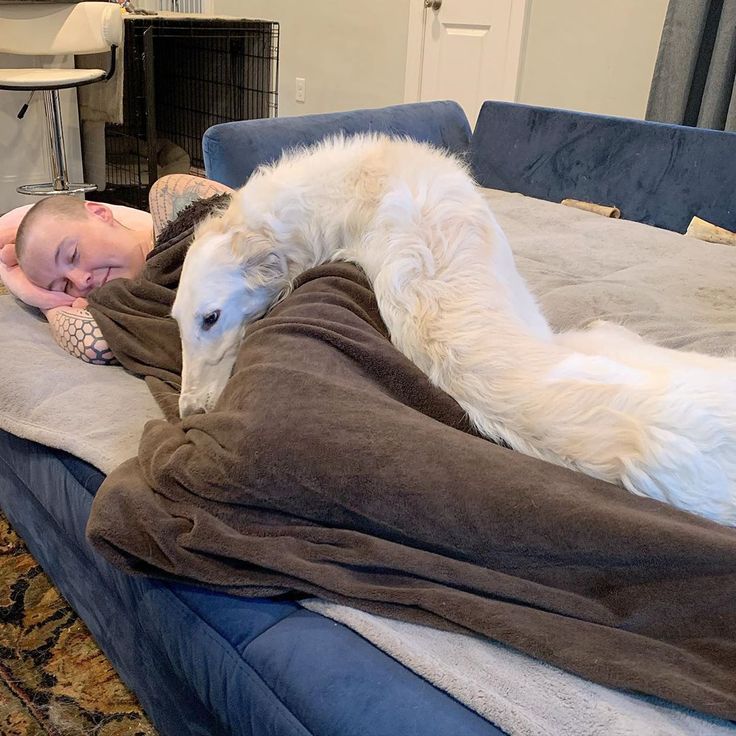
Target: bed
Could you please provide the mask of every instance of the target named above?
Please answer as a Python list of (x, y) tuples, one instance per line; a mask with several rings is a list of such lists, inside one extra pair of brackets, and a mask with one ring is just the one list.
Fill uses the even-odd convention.
[[(512, 663), (505, 650), (468, 648), (468, 637), (435, 636), (423, 627), (404, 628), (332, 603), (295, 601), (287, 596), (246, 598), (178, 581), (125, 574), (91, 549), (84, 531), (94, 496), (105, 476), (121, 459), (135, 455), (142, 424), (161, 412), (141, 382), (118, 369), (96, 369), (59, 354), (38, 317), (0, 296), (3, 319), (18, 324), (4, 339), (3, 355), (29, 356), (5, 382), (0, 415), (0, 505), (38, 560), (82, 619), (163, 734), (356, 734), (643, 733), (728, 733), (734, 730), (727, 707), (705, 715), (670, 706), (657, 699), (587, 684), (529, 659)], [(459, 107), (452, 103), (424, 103), (319, 116), (225, 124), (209, 129), (202, 143), (209, 177), (238, 187), (259, 163), (275, 159), (282, 149), (339, 131), (377, 130), (420, 138), (465, 156), (510, 237), (522, 270), (557, 328), (580, 326), (595, 317), (623, 320), (663, 344), (715, 352), (733, 349), (736, 339), (736, 306), (731, 285), (736, 274), (736, 250), (679, 237), (694, 214), (730, 230), (735, 229), (736, 135), (501, 103), (485, 103), (473, 135)], [(105, 397), (110, 415), (135, 417), (132, 423), (86, 426), (68, 433), (62, 407), (83, 401), (88, 392)], [(564, 197), (618, 206), (625, 220), (612, 221), (557, 205)], [(641, 298), (642, 286), (662, 277), (662, 262), (675, 246), (682, 254), (670, 267), (668, 286)], [(571, 241), (565, 255), (550, 250), (540, 230), (551, 223)], [(607, 260), (596, 256), (596, 243), (623, 243)], [(733, 531), (710, 532), (723, 535), (724, 550), (733, 540)], [(704, 286), (692, 293), (687, 280), (700, 279)], [(728, 568), (722, 580), (732, 585), (736, 571)], [(53, 364), (56, 381), (44, 380)], [(426, 651), (444, 652), (430, 661)], [(467, 663), (480, 656), (473, 671)]]

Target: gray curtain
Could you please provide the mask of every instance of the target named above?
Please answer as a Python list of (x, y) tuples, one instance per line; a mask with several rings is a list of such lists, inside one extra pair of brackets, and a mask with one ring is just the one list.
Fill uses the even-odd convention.
[(647, 107), (646, 119), (724, 130), (736, 131), (736, 0), (670, 0), (666, 16)]

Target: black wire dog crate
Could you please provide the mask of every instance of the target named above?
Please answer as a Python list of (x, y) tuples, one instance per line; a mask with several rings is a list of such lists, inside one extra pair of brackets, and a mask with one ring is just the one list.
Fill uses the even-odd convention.
[(126, 20), (123, 59), (123, 123), (105, 125), (105, 162), (106, 188), (94, 196), (98, 200), (147, 210), (150, 185), (166, 173), (189, 173), (204, 176), (201, 139), (207, 128), (217, 123), (277, 116), (278, 109), (278, 67), (279, 25), (270, 21), (213, 18), (134, 16)]

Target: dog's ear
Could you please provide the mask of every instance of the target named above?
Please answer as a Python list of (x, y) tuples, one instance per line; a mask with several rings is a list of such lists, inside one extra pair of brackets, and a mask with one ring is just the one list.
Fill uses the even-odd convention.
[(266, 286), (283, 279), (286, 274), (286, 265), (283, 259), (275, 252), (269, 252), (265, 253), (255, 254), (243, 265), (243, 274), (248, 284), (253, 287)]
[(276, 253), (267, 253), (264, 257), (257, 261), (254, 260), (250, 267), (247, 263), (244, 270), (246, 281), (254, 286), (266, 286), (282, 279), (286, 274), (286, 265), (281, 257)]
[(261, 234), (241, 230), (237, 230), (232, 233), (231, 243), (233, 251), (241, 265), (241, 270), (246, 281), (251, 288), (268, 285), (285, 277), (287, 272), (287, 265), (285, 259), (274, 251), (272, 241)]

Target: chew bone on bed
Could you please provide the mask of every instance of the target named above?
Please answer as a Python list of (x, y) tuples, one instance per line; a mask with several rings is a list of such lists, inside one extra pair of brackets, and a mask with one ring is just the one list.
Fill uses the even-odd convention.
[(604, 205), (568, 198), (562, 200), (561, 204), (564, 205), (587, 211), (609, 218), (620, 219), (621, 215), (620, 209), (615, 206)]
[(730, 245), (736, 245), (736, 233), (715, 225), (694, 215), (686, 231), (686, 236), (709, 242)]

